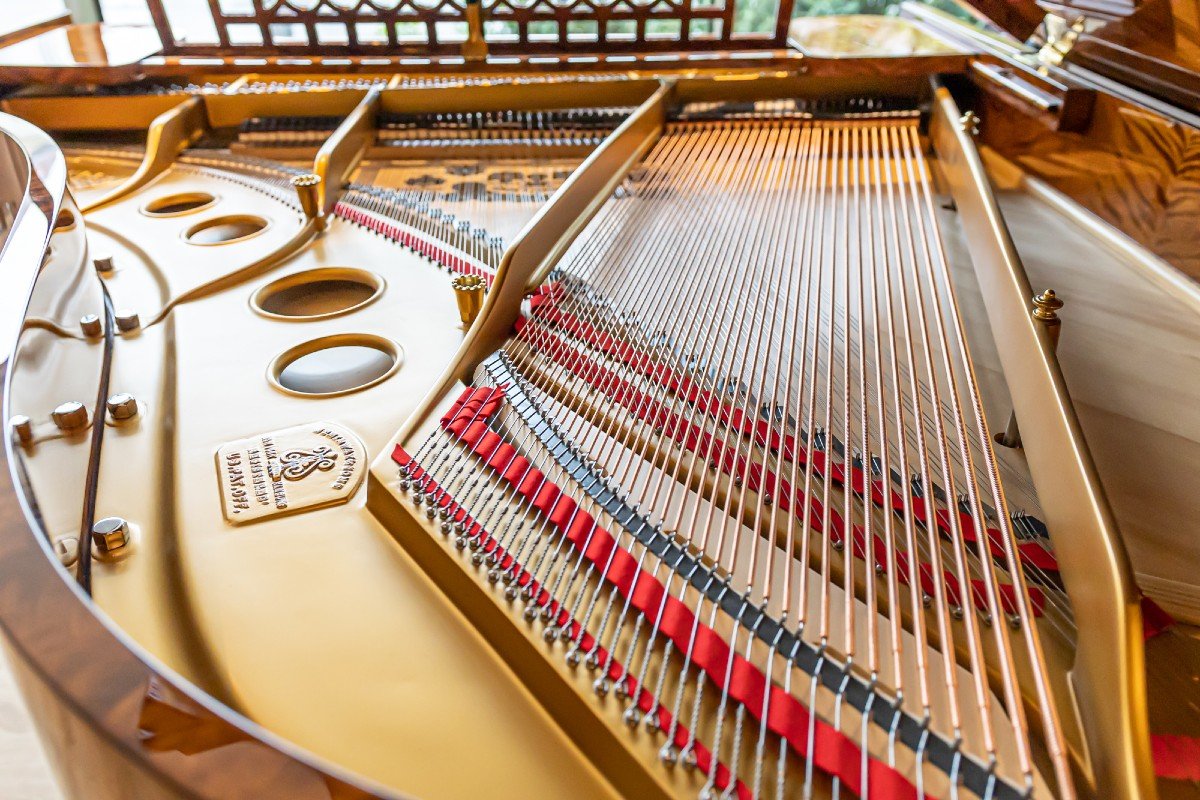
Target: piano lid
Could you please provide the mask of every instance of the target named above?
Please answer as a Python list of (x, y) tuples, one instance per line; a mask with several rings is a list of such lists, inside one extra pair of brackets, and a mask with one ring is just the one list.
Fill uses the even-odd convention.
[(1027, 40), (1042, 22), (1046, 13), (1035, 0), (962, 0), (965, 4), (970, 6), (997, 26), (1021, 41)]
[(1075, 45), (1065, 56), (1065, 62), (1079, 65), (1188, 110), (1200, 111), (1200, 0), (1142, 0), (1138, 2), (1110, 2), (1089, 4), (1104, 9), (1084, 12), (1084, 3), (1078, 0), (1072, 6), (1087, 18)]
[(1061, 51), (1061, 64), (1079, 66), (1188, 110), (1200, 111), (1200, 0), (995, 0), (961, 0), (1022, 42), (1035, 33), (1047, 13), (1061, 17), (1072, 29), (1054, 45)]

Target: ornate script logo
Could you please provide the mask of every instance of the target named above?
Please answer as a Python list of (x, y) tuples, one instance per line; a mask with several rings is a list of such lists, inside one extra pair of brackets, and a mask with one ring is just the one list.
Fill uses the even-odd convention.
[(309, 449), (298, 449), (286, 451), (277, 463), (271, 465), (271, 477), (276, 480), (282, 478), (292, 481), (297, 481), (303, 479), (315, 470), (328, 471), (334, 468), (338, 455), (329, 446), (321, 446)]

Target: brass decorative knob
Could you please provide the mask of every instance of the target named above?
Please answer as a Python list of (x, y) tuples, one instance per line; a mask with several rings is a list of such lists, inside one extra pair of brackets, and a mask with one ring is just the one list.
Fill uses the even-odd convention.
[(291, 183), (297, 194), (303, 212), (307, 219), (314, 219), (321, 216), (320, 199), (320, 190), (322, 179), (319, 175), (312, 173), (307, 173), (291, 177)]
[(451, 285), (454, 290), (462, 322), (468, 325), (472, 324), (480, 312), (486, 291), (486, 284), (483, 278), (477, 275), (460, 275), (452, 280)]
[(83, 404), (77, 401), (68, 401), (55, 408), (51, 413), (51, 418), (58, 428), (65, 431), (75, 431), (88, 426), (89, 417), (87, 409)]
[(139, 411), (138, 402), (131, 394), (125, 393), (118, 393), (110, 396), (107, 401), (106, 405), (109, 413), (114, 420), (121, 421), (131, 419), (137, 415)]
[(101, 552), (110, 553), (125, 547), (129, 541), (129, 526), (127, 521), (119, 517), (107, 517), (94, 523), (92, 530), (92, 541)]
[(1058, 297), (1053, 289), (1047, 289), (1033, 297), (1034, 308), (1032, 314), (1037, 319), (1049, 322), (1058, 320), (1057, 311), (1064, 307), (1064, 302)]
[(89, 338), (95, 338), (101, 336), (102, 332), (102, 324), (99, 316), (92, 314), (88, 314), (80, 318), (80, 325), (83, 335)]
[(959, 126), (962, 131), (972, 136), (978, 135), (979, 131), (980, 119), (973, 111), (968, 110), (959, 119)]

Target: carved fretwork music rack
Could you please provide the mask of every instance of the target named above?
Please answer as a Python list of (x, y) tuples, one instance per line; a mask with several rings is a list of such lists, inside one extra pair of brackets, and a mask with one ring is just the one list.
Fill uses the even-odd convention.
[(779, 0), (770, 30), (747, 30), (739, 10), (746, 0), (565, 0), (482, 0), (481, 14), (472, 14), (470, 7), (480, 0), (254, 0), (248, 5), (230, 0), (208, 0), (216, 35), (193, 40), (169, 18), (163, 0), (147, 0), (166, 54), (185, 55), (341, 54), (364, 55), (375, 53), (422, 55), (457, 55), (468, 39), (481, 37), (492, 54), (516, 54), (613, 51), (633, 52), (779, 48), (785, 46), (794, 0)]

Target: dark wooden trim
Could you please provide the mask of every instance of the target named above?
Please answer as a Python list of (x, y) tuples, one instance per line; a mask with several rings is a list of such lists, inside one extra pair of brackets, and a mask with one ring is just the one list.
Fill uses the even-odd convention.
[[(227, 55), (394, 55), (401, 52), (416, 55), (460, 55), (463, 41), (444, 38), (438, 26), (447, 23), (466, 25), (466, 0), (446, 0), (434, 6), (403, 0), (391, 7), (370, 6), (366, 14), (362, 8), (325, 4), (299, 10), (285, 4), (269, 6), (256, 0), (247, 14), (227, 13), (216, 0), (207, 0), (218, 38), (214, 45), (179, 42), (170, 27), (163, 0), (147, 0), (166, 53), (200, 56)], [(489, 51), (498, 54), (556, 54), (599, 49), (609, 52), (654, 52), (674, 50), (709, 50), (715, 48), (770, 48), (784, 46), (795, 0), (782, 0), (770, 29), (759, 34), (735, 34), (734, 23), (739, 0), (727, 0), (719, 5), (699, 4), (693, 0), (676, 3), (597, 4), (589, 0), (575, 0), (570, 4), (544, 3), (533, 6), (500, 1), (490, 6), (488, 21), (507, 23), (514, 29), (510, 35), (487, 34)], [(426, 42), (400, 42), (396, 29), (397, 24), (415, 24), (424, 28)], [(256, 27), (262, 40), (255, 44), (236, 44), (232, 26)], [(357, 25), (384, 24), (384, 37), (378, 42), (362, 42)], [(289, 41), (274, 36), (274, 26), (289, 26), (302, 32), (305, 41)], [(652, 33), (647, 26), (654, 21), (677, 23), (677, 34)], [(700, 36), (691, 31), (692, 22), (711, 21), (717, 31)], [(632, 33), (610, 34), (609, 23), (632, 25)], [(331, 41), (330, 28), (340, 29), (337, 41)], [(581, 25), (592, 28), (586, 35), (577, 30)], [(552, 27), (553, 34), (534, 27)]]
[(964, 0), (1000, 28), (1021, 41), (1028, 39), (1043, 21), (1046, 12), (1033, 0)]

